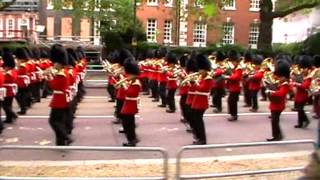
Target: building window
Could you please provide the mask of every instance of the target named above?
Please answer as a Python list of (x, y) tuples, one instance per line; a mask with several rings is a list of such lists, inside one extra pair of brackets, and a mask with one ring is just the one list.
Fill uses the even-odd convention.
[(172, 21), (168, 20), (167, 19), (164, 23), (164, 43), (172, 43)]
[(259, 11), (260, 9), (260, 0), (250, 0), (250, 11)]
[(195, 24), (194, 22), (193, 33), (193, 46), (194, 46), (198, 47), (203, 46), (201, 47), (206, 46), (206, 40), (207, 26), (206, 24), (198, 22), (196, 22)]
[(14, 19), (7, 19), (7, 25), (6, 30), (7, 28), (7, 33), (6, 37), (10, 37), (8, 38), (13, 37), (14, 37)]
[(195, 0), (194, 5), (194, 6), (199, 8), (203, 8), (204, 4), (203, 0)]
[(258, 40), (259, 36), (259, 24), (255, 23), (254, 23), (250, 25), (249, 40), (249, 44), (251, 48), (256, 49), (257, 47)]
[(52, 0), (47, 0), (47, 8), (48, 10), (53, 9), (53, 4)]
[(226, 10), (236, 10), (236, 0), (229, 0), (224, 2), (224, 5), (223, 9)]
[(3, 36), (3, 21), (1, 17), (0, 19), (0, 38), (4, 37)]
[(165, 7), (173, 7), (173, 0), (165, 0)]
[(234, 25), (231, 23), (225, 23), (223, 26), (223, 31), (224, 35), (222, 41), (223, 44), (234, 44)]
[(158, 6), (158, 0), (147, 0), (147, 5), (150, 6)]
[(71, 40), (72, 38), (72, 18), (70, 17), (62, 17), (61, 20), (61, 25), (62, 23), (61, 30), (61, 40)]
[(54, 38), (54, 17), (47, 17), (46, 29), (47, 39), (53, 40)]
[(80, 22), (80, 33), (81, 41), (90, 41), (90, 34), (91, 26), (90, 19), (86, 18), (82, 18)]
[(148, 19), (147, 28), (147, 41), (150, 42), (156, 42), (156, 37), (157, 21), (154, 19)]

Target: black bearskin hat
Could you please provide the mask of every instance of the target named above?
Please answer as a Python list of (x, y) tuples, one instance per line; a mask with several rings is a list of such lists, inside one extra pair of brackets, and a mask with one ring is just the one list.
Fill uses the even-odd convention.
[(2, 55), (3, 63), (4, 67), (14, 68), (16, 64), (15, 65), (15, 61), (12, 53), (8, 50), (5, 50), (4, 48)]
[(196, 72), (198, 71), (198, 67), (197, 62), (195, 56), (193, 56), (189, 58), (186, 63), (186, 71), (189, 72)]
[(244, 55), (245, 61), (251, 62), (253, 60), (253, 56), (251, 52), (250, 51), (247, 51), (247, 53), (246, 51)]
[(76, 48), (76, 53), (77, 53), (80, 59), (85, 58), (86, 58), (86, 55), (84, 50), (83, 47), (79, 46)]
[(289, 78), (290, 78), (290, 64), (285, 60), (278, 60), (277, 64), (276, 65), (274, 74), (278, 76)]
[(205, 70), (210, 71), (211, 69), (211, 64), (207, 57), (201, 54), (200, 54), (196, 56), (198, 67), (199, 70)]
[(235, 50), (230, 50), (228, 53), (228, 57), (230, 61), (239, 61), (239, 53)]
[(30, 59), (30, 55), (29, 57), (28, 53), (25, 48), (17, 48), (15, 54), (17, 58), (18, 59), (22, 60), (26, 60)]
[(62, 65), (67, 65), (68, 63), (68, 56), (67, 52), (63, 46), (59, 44), (54, 44), (56, 45), (53, 45), (50, 51), (50, 57), (52, 62), (54, 63), (58, 63)]
[(33, 59), (38, 60), (41, 58), (41, 53), (39, 48), (37, 47), (33, 47), (32, 50)]
[(185, 54), (179, 58), (179, 63), (181, 67), (186, 67), (187, 60), (189, 59), (189, 55), (187, 54)]
[(121, 51), (119, 52), (117, 60), (120, 65), (123, 66), (124, 64), (124, 62), (127, 58), (132, 57), (133, 57), (131, 53), (128, 49), (121, 49), (123, 50), (119, 50)]
[(313, 66), (318, 67), (316, 68), (320, 67), (320, 55), (315, 55), (313, 58)]
[(216, 62), (220, 62), (224, 60), (225, 58), (225, 56), (222, 51), (217, 51), (216, 56)]
[(166, 60), (168, 64), (177, 64), (177, 57), (175, 53), (169, 52), (166, 56)]
[(48, 52), (49, 50), (45, 48), (41, 48), (40, 50), (40, 54), (41, 58), (47, 59), (48, 57), (49, 59), (49, 53)]
[(67, 50), (66, 50), (68, 54), (68, 65), (75, 66), (76, 65), (77, 57), (76, 52), (71, 48), (67, 48)]
[(125, 71), (127, 74), (138, 75), (140, 74), (140, 71), (138, 63), (137, 63), (133, 57), (129, 57), (125, 59), (124, 66)]
[(312, 65), (312, 59), (311, 57), (306, 55), (302, 55), (301, 57), (300, 55), (299, 62), (299, 67), (302, 68), (310, 68)]
[(262, 55), (254, 55), (253, 58), (252, 63), (256, 65), (261, 65), (261, 64), (263, 60), (264, 59)]

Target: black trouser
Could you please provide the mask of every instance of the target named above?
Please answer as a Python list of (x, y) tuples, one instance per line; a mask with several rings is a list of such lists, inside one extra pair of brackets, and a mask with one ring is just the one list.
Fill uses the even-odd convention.
[(271, 113), (271, 118), (272, 134), (273, 138), (282, 138), (282, 134), (280, 126), (280, 118), (281, 112), (277, 112), (273, 111)]
[(12, 109), (13, 97), (5, 97), (4, 100), (3, 104), (3, 108), (5, 112), (6, 116), (6, 121), (10, 123), (11, 122), (13, 121), (13, 118), (17, 118), (17, 116), (13, 110)]
[(143, 78), (141, 79), (142, 87), (142, 91), (148, 93), (149, 93), (149, 82), (148, 78)]
[(130, 142), (134, 141), (136, 140), (135, 125), (135, 116), (133, 115), (127, 115), (121, 114), (122, 119), (122, 123), (126, 137), (129, 143)]
[(158, 85), (158, 81), (156, 80), (151, 80), (150, 84), (151, 88), (152, 97), (156, 99), (159, 99)]
[(18, 91), (16, 95), (16, 99), (20, 108), (21, 112), (26, 112), (28, 104), (28, 89), (27, 87), (23, 88), (20, 88), (19, 86)]
[(164, 82), (160, 82), (159, 89), (159, 94), (161, 99), (161, 103), (162, 105), (166, 105), (167, 103), (167, 93), (166, 84), (168, 83)]
[(115, 87), (112, 85), (108, 84), (107, 89), (108, 92), (111, 99), (111, 100), (115, 100)]
[(36, 102), (40, 102), (41, 97), (40, 96), (40, 91), (41, 83), (39, 82), (35, 82), (37, 83), (32, 84), (31, 89), (32, 96), (33, 98)]
[(69, 103), (69, 106), (67, 114), (66, 127), (67, 132), (68, 134), (72, 134), (72, 131), (74, 127), (74, 116), (76, 111), (77, 105), (77, 99), (73, 98)]
[(49, 94), (50, 89), (47, 81), (45, 80), (43, 80), (42, 83), (42, 98), (46, 98), (50, 93)]
[(194, 127), (194, 125), (191, 119), (192, 119), (192, 111), (191, 106), (186, 104), (185, 107), (185, 118), (189, 124), (191, 129), (195, 128)]
[(86, 93), (84, 86), (83, 81), (80, 81), (78, 85), (78, 97), (80, 98), (80, 102), (81, 101)]
[(258, 90), (251, 90), (251, 103), (252, 109), (257, 110), (258, 108)]
[(206, 143), (206, 133), (204, 124), (203, 117), (205, 110), (198, 110), (192, 109), (191, 112), (192, 112), (192, 116), (191, 121), (194, 127), (193, 128), (193, 129), (196, 139), (203, 142)]
[(187, 117), (187, 109), (186, 104), (187, 94), (185, 95), (181, 95), (180, 100), (179, 102), (182, 116), (184, 119), (185, 120), (187, 120), (186, 115)]
[(176, 89), (168, 89), (167, 100), (168, 105), (170, 110), (174, 111), (176, 110), (175, 101), (175, 95)]
[(309, 122), (309, 120), (304, 110), (304, 107), (306, 103), (295, 103), (298, 113), (298, 124), (296, 125), (301, 126), (303, 126), (304, 121), (305, 122)]
[(267, 95), (265, 91), (266, 91), (266, 88), (263, 86), (262, 85), (261, 91), (261, 95), (263, 99), (267, 100)]
[(124, 100), (121, 100), (117, 99), (116, 102), (115, 115), (118, 119), (122, 119), (121, 116), (121, 110), (123, 106), (124, 102)]
[(243, 87), (244, 97), (244, 101), (246, 105), (251, 106), (251, 95), (248, 85), (248, 83), (245, 83), (247, 84)]
[(224, 89), (220, 88), (216, 88), (214, 92), (213, 100), (213, 104), (216, 106), (217, 110), (222, 111), (222, 99), (224, 95), (225, 91)]
[(55, 133), (56, 139), (56, 145), (65, 145), (68, 143), (65, 141), (69, 140), (67, 132), (66, 124), (68, 113), (68, 108), (58, 109), (52, 108), (50, 113), (49, 122), (49, 123), (51, 127)]
[(228, 111), (231, 116), (236, 117), (237, 117), (238, 113), (238, 107), (239, 93), (235, 92), (230, 92), (228, 98)]

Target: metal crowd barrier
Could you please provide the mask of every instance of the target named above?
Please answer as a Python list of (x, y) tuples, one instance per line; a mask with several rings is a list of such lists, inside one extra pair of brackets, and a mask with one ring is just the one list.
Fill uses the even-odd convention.
[(188, 179), (195, 179), (216, 178), (228, 177), (241, 176), (252, 175), (265, 174), (278, 173), (296, 171), (301, 170), (304, 168), (302, 167), (294, 167), (275, 169), (264, 170), (244, 171), (234, 172), (222, 173), (206, 174), (184, 175), (181, 174), (181, 161), (183, 152), (193, 150), (211, 149), (226, 148), (252, 147), (259, 146), (263, 146), (284, 145), (307, 144), (312, 144), (315, 150), (317, 147), (315, 141), (311, 140), (294, 140), (293, 141), (289, 141), (267, 142), (259, 142), (247, 143), (225, 144), (219, 144), (195, 146), (189, 145), (191, 146), (185, 146), (181, 148), (178, 152), (176, 162), (176, 178), (177, 180)]
[(134, 151), (143, 152), (157, 152), (161, 154), (163, 161), (163, 175), (158, 177), (157, 176), (149, 177), (112, 177), (94, 177), (90, 178), (88, 177), (84, 178), (80, 177), (8, 177), (0, 176), (0, 180), (54, 180), (58, 179), (73, 180), (108, 180), (112, 179), (121, 180), (168, 180), (168, 154), (166, 150), (162, 148), (158, 147), (109, 147), (87, 146), (34, 146), (4, 145), (0, 147), (0, 152), (6, 150), (32, 150), (43, 151), (53, 150), (76, 151), (100, 151), (104, 152), (109, 151), (125, 151), (130, 152)]

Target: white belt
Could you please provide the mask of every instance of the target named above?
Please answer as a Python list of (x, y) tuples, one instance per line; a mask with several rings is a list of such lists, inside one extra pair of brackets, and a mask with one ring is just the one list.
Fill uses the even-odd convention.
[(56, 90), (55, 91), (54, 89), (53, 94), (65, 94), (65, 92)]
[(177, 78), (168, 78), (168, 80), (172, 81), (177, 80)]
[(205, 92), (201, 92), (197, 91), (194, 93), (197, 95), (206, 96), (210, 96), (210, 93)]
[(24, 83), (27, 85), (30, 84), (30, 77), (26, 75), (18, 75), (18, 78), (20, 78), (24, 79)]
[(17, 93), (18, 89), (18, 88), (17, 84), (13, 83), (6, 83), (2, 86), (7, 87), (11, 87), (14, 95)]
[(191, 92), (193, 91), (187, 93), (191, 95), (196, 95), (196, 92)]
[(0, 100), (3, 101), (6, 96), (6, 88), (0, 88)]
[(125, 97), (125, 100), (133, 101), (137, 101), (141, 98), (137, 97)]

